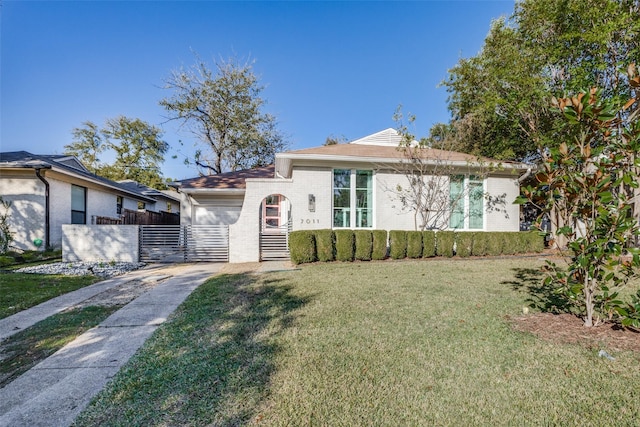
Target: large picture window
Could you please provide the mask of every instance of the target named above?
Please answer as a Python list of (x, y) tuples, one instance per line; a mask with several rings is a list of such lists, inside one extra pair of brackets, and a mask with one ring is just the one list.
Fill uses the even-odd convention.
[(373, 172), (369, 170), (335, 169), (333, 172), (333, 226), (344, 228), (373, 228)]
[(453, 229), (483, 229), (484, 225), (484, 220), (483, 216), (484, 208), (484, 200), (483, 181), (474, 176), (457, 175), (450, 178), (450, 190), (449, 194), (450, 200), (450, 214), (449, 227)]
[(86, 188), (81, 186), (71, 185), (71, 224), (86, 224)]

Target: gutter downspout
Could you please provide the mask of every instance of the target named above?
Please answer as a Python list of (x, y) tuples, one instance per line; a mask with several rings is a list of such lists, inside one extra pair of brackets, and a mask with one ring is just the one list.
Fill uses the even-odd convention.
[(46, 244), (45, 245), (45, 249), (50, 246), (50, 196), (49, 192), (50, 188), (50, 184), (44, 178), (41, 174), (41, 168), (35, 168), (35, 172), (38, 179), (44, 183), (45, 187), (45, 240)]

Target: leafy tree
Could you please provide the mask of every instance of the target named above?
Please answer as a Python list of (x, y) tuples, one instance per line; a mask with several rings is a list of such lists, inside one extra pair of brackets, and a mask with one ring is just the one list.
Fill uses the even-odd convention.
[(153, 188), (166, 188), (159, 166), (164, 160), (164, 155), (169, 147), (167, 143), (161, 139), (162, 133), (160, 129), (139, 119), (132, 119), (121, 116), (106, 121), (103, 131), (108, 146), (115, 154), (115, 159), (113, 163), (102, 168), (100, 173), (109, 179), (118, 180), (130, 179)]
[(552, 145), (564, 136), (562, 122), (549, 108), (551, 96), (574, 92), (584, 87), (599, 86), (606, 96), (625, 96), (629, 94), (627, 77), (620, 74), (617, 66), (621, 63), (640, 62), (640, 3), (636, 0), (526, 0), (516, 3), (513, 16), (493, 22), (482, 49), (477, 56), (461, 59), (449, 72), (449, 76), (443, 83), (449, 94), (449, 108), (452, 114), (451, 126), (464, 151), (499, 159), (512, 160), (540, 159), (540, 147)]
[[(159, 167), (164, 160), (164, 155), (169, 147), (167, 143), (161, 139), (162, 133), (160, 129), (139, 119), (120, 116), (106, 120), (104, 127), (100, 130), (97, 125), (90, 121), (84, 122), (82, 127), (73, 129), (74, 141), (70, 144), (65, 146), (65, 153), (78, 157), (92, 173), (114, 180), (121, 180), (130, 179), (153, 188), (163, 189), (167, 188)], [(108, 152), (115, 156), (115, 160), (111, 163), (101, 162), (98, 158), (98, 154)]]
[[(640, 326), (640, 315), (632, 305), (625, 305), (617, 299), (617, 289), (626, 282), (640, 262), (639, 249), (626, 247), (640, 235), (640, 227), (632, 209), (640, 186), (640, 104), (638, 100), (640, 81), (634, 66), (630, 66), (628, 76), (635, 96), (628, 100), (594, 89), (576, 96), (557, 99), (555, 103), (572, 135), (555, 147), (548, 147), (541, 170), (536, 177), (538, 185), (525, 187), (518, 201), (534, 203), (555, 222), (556, 234), (566, 239), (572, 257), (566, 269), (551, 263), (547, 284), (553, 283), (566, 292), (570, 300), (584, 317), (585, 326), (596, 326), (604, 316), (623, 315), (623, 324)], [(627, 252), (633, 256), (627, 262), (622, 256)]]
[(102, 132), (96, 124), (90, 121), (85, 121), (81, 127), (72, 129), (73, 142), (65, 146), (65, 153), (77, 157), (85, 166), (90, 171), (95, 174), (101, 169), (101, 163), (98, 157), (105, 149)]
[(208, 173), (218, 174), (228, 170), (232, 171), (270, 164), (274, 161), (275, 153), (285, 148), (287, 144), (283, 135), (278, 129), (275, 117), (262, 111), (266, 101), (261, 96), (263, 88), (249, 63), (241, 64), (235, 59), (216, 63), (215, 73), (203, 62), (198, 59), (196, 64), (188, 70), (173, 70), (164, 87), (173, 91), (173, 96), (162, 99), (160, 103), (169, 113), (169, 120), (177, 120), (205, 146), (203, 150), (196, 150), (194, 164)]

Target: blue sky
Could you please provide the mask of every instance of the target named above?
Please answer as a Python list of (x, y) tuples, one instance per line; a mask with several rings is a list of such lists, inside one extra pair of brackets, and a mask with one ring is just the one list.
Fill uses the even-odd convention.
[(101, 126), (106, 119), (122, 115), (139, 118), (164, 129), (164, 138), (172, 147), (163, 167), (164, 176), (178, 179), (196, 176), (197, 172), (182, 165), (182, 154), (191, 155), (195, 141), (189, 134), (179, 132), (175, 123), (165, 123), (166, 113), (157, 102), (171, 93), (161, 87), (172, 70), (193, 65), (195, 52), (213, 68), (215, 59), (234, 57), (255, 60), (254, 69), (265, 86), (266, 111), (277, 116), (280, 130), (289, 136), (291, 150), (321, 145), (330, 134), (352, 140), (396, 125), (391, 118), (397, 106), (417, 116), (415, 134), (425, 137), (433, 123), (448, 121), (447, 92), (438, 85), (460, 58), (473, 56), (479, 51), (493, 19), (512, 14), (515, 1), (333, 2), (272, 2), (68, 1), (1, 1), (0, 151), (24, 150), (39, 154), (59, 154), (72, 139), (71, 130), (89, 119)]

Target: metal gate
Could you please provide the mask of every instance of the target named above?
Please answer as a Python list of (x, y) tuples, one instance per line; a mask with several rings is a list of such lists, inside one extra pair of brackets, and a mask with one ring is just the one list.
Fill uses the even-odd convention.
[(290, 260), (290, 255), (288, 243), (289, 231), (290, 233), (292, 223), (290, 222), (287, 224), (277, 228), (263, 228), (260, 233), (260, 261), (285, 260)]
[(139, 235), (140, 261), (145, 262), (196, 262), (200, 261), (209, 262), (228, 262), (229, 254), (229, 230), (228, 225), (189, 225), (185, 226), (175, 225), (141, 225)]

